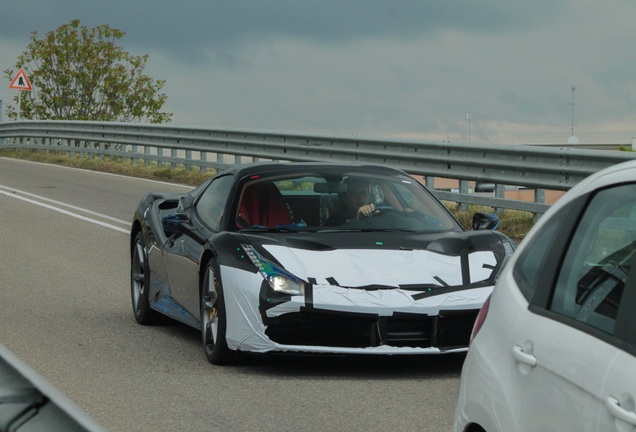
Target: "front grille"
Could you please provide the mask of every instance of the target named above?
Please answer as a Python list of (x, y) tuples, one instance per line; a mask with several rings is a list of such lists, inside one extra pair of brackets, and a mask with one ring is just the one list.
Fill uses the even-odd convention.
[(336, 315), (300, 312), (285, 314), (269, 324), (265, 332), (268, 337), (275, 342), (287, 345), (299, 345), (345, 347), (367, 347), (372, 338), (371, 334), (375, 329), (377, 320), (373, 319)]
[(450, 311), (440, 312), (440, 316), (438, 320), (438, 327), (436, 337), (436, 345), (441, 348), (466, 347), (468, 346), (473, 327), (479, 310), (468, 310), (466, 311)]
[(398, 347), (428, 347), (433, 346), (434, 329), (437, 317), (421, 316), (423, 317), (399, 317), (381, 318), (378, 322), (385, 344)]
[(443, 311), (434, 316), (414, 315), (402, 315), (390, 317), (383, 317), (348, 314), (333, 314), (321, 312), (301, 312), (286, 314), (269, 322), (265, 333), (274, 342), (285, 345), (320, 346), (362, 348), (386, 345), (397, 347), (411, 347), (420, 348), (435, 347), (446, 349), (468, 346), (470, 335), (478, 310), (468, 310), (466, 311)]

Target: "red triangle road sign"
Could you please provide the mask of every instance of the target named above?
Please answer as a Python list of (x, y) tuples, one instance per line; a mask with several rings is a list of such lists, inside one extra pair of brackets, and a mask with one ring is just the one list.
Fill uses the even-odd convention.
[(28, 79), (24, 70), (20, 69), (9, 86), (10, 89), (14, 89), (30, 91), (33, 89)]

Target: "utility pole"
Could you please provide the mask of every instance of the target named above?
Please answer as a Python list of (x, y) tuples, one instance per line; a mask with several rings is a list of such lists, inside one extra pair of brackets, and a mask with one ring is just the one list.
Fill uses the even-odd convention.
[(569, 103), (571, 106), (571, 136), (574, 136), (574, 94), (576, 90), (576, 88), (573, 84), (571, 87), (571, 103)]
[(471, 140), (471, 114), (469, 113), (467, 113), (466, 118), (467, 116), (468, 124), (468, 141), (470, 144)]

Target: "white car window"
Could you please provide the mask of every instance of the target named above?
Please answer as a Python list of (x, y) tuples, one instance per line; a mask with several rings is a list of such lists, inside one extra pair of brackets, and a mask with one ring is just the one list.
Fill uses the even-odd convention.
[(575, 319), (609, 334), (613, 334), (622, 293), (636, 250), (636, 185), (630, 184), (600, 191), (594, 195), (579, 223), (565, 256), (557, 282), (550, 309), (555, 312)]
[(567, 209), (563, 209), (557, 214), (553, 215), (550, 224), (545, 227), (539, 234), (532, 239), (532, 244), (527, 247), (518, 261), (514, 271), (518, 286), (521, 292), (528, 302), (530, 302), (538, 286), (540, 273), (544, 268), (544, 262), (547, 258), (549, 249), (551, 250), (558, 238), (557, 234), (561, 228), (569, 213)]

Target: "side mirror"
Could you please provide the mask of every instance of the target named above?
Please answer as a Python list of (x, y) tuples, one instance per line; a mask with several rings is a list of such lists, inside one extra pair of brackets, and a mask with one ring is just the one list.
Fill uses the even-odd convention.
[(473, 230), (496, 230), (499, 225), (500, 221), (499, 217), (494, 213), (486, 213), (478, 212), (473, 215), (472, 226)]
[(168, 215), (162, 218), (162, 224), (164, 231), (167, 235), (178, 233), (184, 233), (183, 223), (189, 223), (190, 219), (189, 215), (182, 213)]
[(183, 212), (189, 209), (193, 206), (194, 201), (194, 197), (193, 197), (189, 195), (185, 195), (179, 198), (179, 211)]

